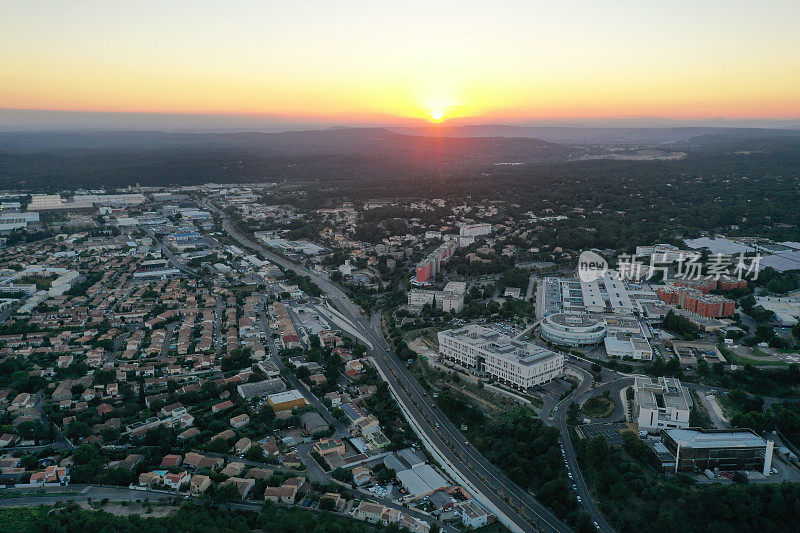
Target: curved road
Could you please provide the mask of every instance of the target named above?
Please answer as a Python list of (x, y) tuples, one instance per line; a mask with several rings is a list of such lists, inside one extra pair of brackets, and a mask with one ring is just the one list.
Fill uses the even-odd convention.
[[(581, 472), (571, 438), (567, 422), (567, 411), (570, 404), (574, 401), (580, 405), (587, 399), (602, 393), (606, 390), (610, 391), (610, 396), (618, 404), (619, 391), (633, 383), (633, 378), (624, 377), (593, 387), (593, 375), (584, 369), (574, 365), (570, 365), (571, 369), (580, 373), (583, 378), (579, 385), (572, 395), (559, 404), (554, 411), (552, 425), (558, 429), (561, 434), (564, 452), (564, 456), (568, 471), (572, 473), (572, 483), (576, 485), (578, 494), (581, 498), (581, 504), (583, 509), (597, 525), (600, 531), (612, 533), (614, 529), (609, 525), (592, 499), (591, 494)], [(618, 406), (612, 416), (619, 416), (622, 406)]]
[(466, 440), (444, 414), (435, 405), (413, 376), (396, 357), (380, 331), (378, 324), (368, 322), (361, 313), (361, 309), (352, 302), (339, 287), (326, 278), (273, 253), (248, 239), (234, 228), (226, 214), (211, 206), (222, 217), (223, 229), (243, 246), (259, 252), (272, 262), (312, 279), (359, 332), (372, 342), (374, 348), (368, 352), (386, 377), (398, 400), (430, 442), (441, 451), (446, 460), (460, 476), (487, 498), (520, 531), (532, 532), (537, 530), (567, 532), (572, 530), (528, 493), (512, 482), (470, 446)]

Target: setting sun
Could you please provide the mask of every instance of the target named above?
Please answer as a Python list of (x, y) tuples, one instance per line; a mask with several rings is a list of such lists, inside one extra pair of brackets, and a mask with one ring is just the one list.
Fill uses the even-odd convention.
[(442, 120), (444, 116), (444, 112), (441, 110), (435, 110), (431, 112), (431, 117), (434, 121), (438, 121)]

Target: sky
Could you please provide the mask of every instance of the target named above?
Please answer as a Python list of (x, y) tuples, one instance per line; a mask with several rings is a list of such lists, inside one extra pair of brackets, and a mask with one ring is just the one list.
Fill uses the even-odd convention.
[(684, 0), (452, 1), (261, 0), (124, 1), (118, 0), (22, 1), (0, 0), (0, 109), (157, 114), (189, 114), (268, 117), (276, 121), (361, 122), (467, 121), (512, 123), (560, 118), (659, 117), (671, 119), (800, 119), (800, 1)]

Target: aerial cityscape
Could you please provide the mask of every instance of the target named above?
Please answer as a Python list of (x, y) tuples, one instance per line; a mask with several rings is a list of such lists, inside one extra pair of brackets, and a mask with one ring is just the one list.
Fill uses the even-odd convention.
[(777, 1), (674, 6), (575, 3), (566, 7), (509, 1), (496, 4), (433, 2), (390, 7), (351, 1), (338, 5), (89, 2), (31, 2), (0, 6), (0, 114), (0, 532), (62, 531), (479, 532), (800, 532), (800, 70), (799, 3)]

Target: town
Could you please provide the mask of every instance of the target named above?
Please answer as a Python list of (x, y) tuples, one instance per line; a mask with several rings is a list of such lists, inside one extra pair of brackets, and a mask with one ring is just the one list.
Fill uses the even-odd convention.
[[(347, 518), (422, 532), (503, 527), (513, 531), (555, 530), (612, 531), (601, 487), (626, 494), (593, 463), (623, 455), (654, 484), (681, 473), (705, 485), (800, 482), (798, 411), (781, 401), (791, 385), (774, 372), (798, 373), (800, 243), (707, 234), (677, 244), (633, 243), (626, 250), (592, 250), (611, 264), (586, 276), (576, 266), (582, 250), (540, 241), (538, 233), (584, 215), (580, 210), (532, 212), (498, 201), (465, 202), (440, 199), (329, 201), (324, 207), (305, 208), (306, 189), (277, 183), (78, 190), (52, 194), (7, 190), (0, 195), (0, 410), (0, 483), (15, 493), (42, 489), (54, 501), (82, 486), (93, 499), (134, 502), (174, 496), (259, 509), (266, 503), (327, 511)], [(508, 426), (527, 432), (524, 450)], [(766, 422), (764, 408), (780, 420)]]

